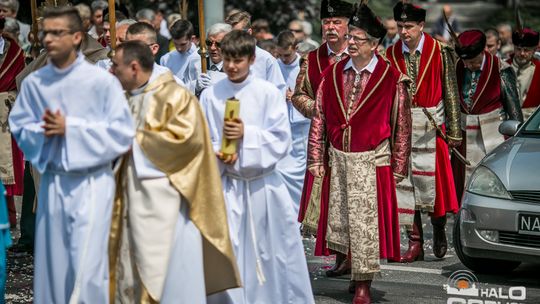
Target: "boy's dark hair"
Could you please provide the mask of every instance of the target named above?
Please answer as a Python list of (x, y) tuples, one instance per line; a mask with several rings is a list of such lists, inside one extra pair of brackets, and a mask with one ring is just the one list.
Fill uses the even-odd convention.
[(267, 20), (263, 19), (258, 19), (254, 21), (251, 27), (253, 31), (254, 34), (261, 32), (265, 32), (269, 33), (270, 31), (270, 26)]
[(257, 45), (259, 47), (273, 55), (276, 52), (277, 46), (276, 42), (272, 39), (267, 39), (269, 40), (263, 40), (258, 42)]
[(133, 35), (144, 35), (149, 38), (150, 43), (157, 43), (157, 34), (153, 26), (145, 22), (138, 22), (129, 26), (127, 30), (126, 34)]
[(170, 32), (173, 39), (177, 39), (186, 38), (191, 39), (191, 38), (194, 34), (194, 28), (191, 22), (187, 20), (181, 19), (173, 23), (170, 27)]
[(121, 44), (117, 47), (116, 52), (122, 52), (123, 63), (127, 65), (134, 61), (139, 63), (143, 71), (147, 72), (151, 72), (153, 68), (154, 62), (154, 58), (152, 53), (150, 49), (146, 44), (141, 41), (135, 40), (127, 41)]
[(43, 15), (43, 20), (47, 19), (56, 18), (66, 18), (68, 21), (70, 30), (73, 32), (83, 32), (83, 25), (82, 20), (77, 9), (73, 7), (54, 7), (46, 9)]
[(230, 24), (233, 28), (238, 24), (242, 23), (242, 30), (247, 30), (251, 28), (251, 15), (248, 13), (244, 11), (240, 11), (229, 16), (225, 19), (225, 23)]
[(234, 30), (225, 35), (221, 43), (221, 51), (224, 56), (229, 56), (235, 58), (247, 56), (251, 57), (255, 56), (256, 42), (255, 38), (248, 33), (244, 31), (240, 30)]
[(279, 47), (285, 49), (292, 47), (293, 49), (296, 48), (297, 42), (295, 37), (292, 31), (286, 30), (279, 33), (276, 39), (278, 48)]

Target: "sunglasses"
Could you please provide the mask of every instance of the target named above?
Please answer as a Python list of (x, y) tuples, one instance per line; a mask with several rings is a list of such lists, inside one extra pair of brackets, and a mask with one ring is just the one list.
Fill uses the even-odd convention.
[(207, 47), (210, 47), (215, 44), (216, 47), (219, 48), (220, 48), (220, 44), (221, 46), (220, 42), (216, 41), (214, 41), (206, 40), (205, 43)]
[(289, 31), (297, 33), (300, 33), (304, 31), (301, 29), (289, 29)]

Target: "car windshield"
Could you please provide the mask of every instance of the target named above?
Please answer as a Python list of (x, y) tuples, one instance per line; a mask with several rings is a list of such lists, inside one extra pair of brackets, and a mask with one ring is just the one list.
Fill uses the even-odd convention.
[(535, 111), (535, 112), (532, 117), (529, 118), (521, 132), (523, 134), (536, 134), (540, 135), (540, 111)]

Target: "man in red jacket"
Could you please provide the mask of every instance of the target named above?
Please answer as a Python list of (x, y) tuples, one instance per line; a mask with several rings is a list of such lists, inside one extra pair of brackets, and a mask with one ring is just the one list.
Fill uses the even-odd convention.
[(445, 231), (447, 213), (457, 213), (458, 203), (454, 187), (454, 181), (450, 163), (449, 146), (459, 146), (461, 139), (459, 109), (452, 51), (450, 47), (434, 39), (424, 31), (426, 11), (422, 8), (406, 3), (398, 2), (394, 8), (394, 18), (397, 22), (400, 40), (387, 50), (386, 54), (392, 65), (413, 80), (409, 91), (412, 96), (411, 106), (413, 130), (411, 161), (411, 169), (409, 177), (397, 187), (400, 217), (400, 224), (408, 229), (409, 247), (406, 253), (402, 256), (401, 261), (409, 263), (418, 260), (422, 260), (424, 255), (423, 244), (423, 235), (420, 210), (430, 212), (433, 229), (433, 254), (440, 259), (447, 253), (447, 241)]
[(479, 162), (498, 145), (504, 141), (504, 136), (498, 132), (498, 127), (503, 120), (509, 119), (523, 121), (520, 105), (515, 73), (508, 64), (485, 50), (486, 40), (485, 34), (479, 30), (468, 30), (459, 35), (456, 44), (456, 52), (460, 58), (456, 64), (456, 70), (461, 106), (462, 126), (464, 142), (460, 148), (461, 153), (470, 161), (471, 165), (467, 167), (456, 159), (452, 159), (452, 166), (458, 191), (462, 191), (468, 177)]
[(540, 104), (540, 61), (534, 58), (534, 54), (539, 42), (539, 33), (529, 28), (515, 30), (512, 36), (512, 41), (514, 45), (514, 53), (509, 60), (509, 62), (516, 73), (518, 86), (520, 93), (520, 100), (524, 119), (528, 118)]
[(407, 176), (411, 144), (411, 116), (409, 95), (407, 91), (407, 78), (375, 52), (386, 31), (381, 22), (365, 4), (357, 7), (349, 22), (348, 46), (350, 58), (337, 63), (324, 70), (322, 81), (317, 92), (316, 105), (317, 112), (313, 118), (310, 133), (308, 153), (308, 169), (316, 177), (329, 176), (330, 182), (323, 191), (329, 192), (329, 199), (326, 240), (329, 248), (345, 255), (349, 253), (352, 261), (351, 278), (356, 288), (354, 303), (370, 303), (370, 286), (374, 276), (380, 273), (380, 258), (397, 261), (400, 256), (400, 243), (395, 180), (400, 181)]
[(0, 122), (1, 126), (0, 131), (0, 178), (6, 189), (6, 198), (8, 205), (10, 226), (16, 226), (16, 211), (13, 197), (23, 195), (24, 162), (23, 155), (12, 136), (7, 123), (8, 117), (16, 97), (16, 83), (15, 78), (19, 72), (23, 70), (25, 65), (23, 52), (17, 43), (12, 39), (2, 33), (4, 28), (5, 19), (0, 16)]

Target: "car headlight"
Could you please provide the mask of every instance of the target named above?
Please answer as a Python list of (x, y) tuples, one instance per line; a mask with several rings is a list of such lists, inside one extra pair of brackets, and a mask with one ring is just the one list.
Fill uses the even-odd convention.
[(490, 170), (486, 167), (482, 166), (478, 166), (471, 176), (470, 181), (468, 188), (468, 191), (480, 195), (498, 198), (511, 199), (511, 197), (498, 177)]

